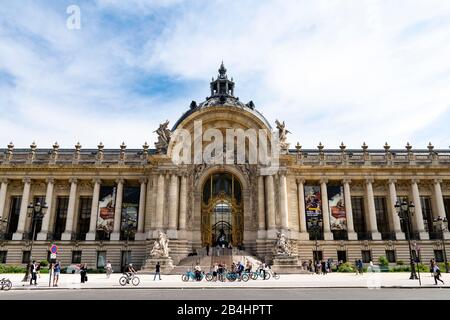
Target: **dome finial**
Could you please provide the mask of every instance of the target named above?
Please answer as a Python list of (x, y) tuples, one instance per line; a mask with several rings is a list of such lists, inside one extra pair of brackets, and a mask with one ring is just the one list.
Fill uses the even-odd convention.
[(226, 74), (227, 70), (224, 65), (223, 60), (222, 61), (220, 67), (218, 71), (219, 73), (219, 77), (222, 78), (226, 78)]

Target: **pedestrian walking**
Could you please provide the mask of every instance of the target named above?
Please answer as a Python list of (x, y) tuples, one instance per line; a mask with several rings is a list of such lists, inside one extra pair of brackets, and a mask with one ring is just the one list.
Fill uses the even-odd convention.
[(363, 263), (361, 259), (359, 259), (358, 262), (358, 271), (360, 275), (363, 275), (364, 270), (363, 269)]
[(433, 269), (435, 284), (435, 285), (439, 284), (436, 282), (439, 281), (443, 284), (444, 284), (444, 282), (441, 278), (440, 280), (441, 274), (440, 270), (437, 264), (435, 262)]
[(32, 282), (34, 281), (34, 285), (37, 285), (37, 269), (38, 265), (35, 260), (33, 260), (31, 266), (31, 271), (30, 269), (31, 274), (30, 285), (32, 285), (33, 284)]
[(358, 260), (355, 260), (354, 264), (355, 270), (355, 275), (359, 275), (359, 265)]
[(322, 274), (325, 275), (327, 274), (327, 263), (326, 261), (322, 261), (321, 267), (322, 271)]
[(161, 280), (160, 269), (160, 262), (158, 261), (155, 267), (155, 271), (154, 278), (153, 280), (155, 281), (156, 279), (157, 274), (159, 278), (159, 280)]
[(435, 261), (433, 257), (431, 260), (430, 258), (430, 267), (431, 277), (434, 277), (434, 269)]
[(54, 278), (53, 279), (53, 287), (57, 287), (58, 285), (59, 278), (61, 270), (61, 266), (59, 261), (57, 261), (53, 267)]
[(38, 276), (40, 279), (40, 275), (41, 265), (38, 261), (36, 269), (37, 278)]
[(108, 259), (106, 266), (105, 265), (106, 273), (107, 278), (109, 278), (111, 274), (113, 271), (112, 266), (109, 260)]
[(80, 269), (80, 271), (81, 283), (85, 283), (87, 280), (88, 279), (87, 274), (87, 263), (83, 263), (85, 264), (81, 264)]

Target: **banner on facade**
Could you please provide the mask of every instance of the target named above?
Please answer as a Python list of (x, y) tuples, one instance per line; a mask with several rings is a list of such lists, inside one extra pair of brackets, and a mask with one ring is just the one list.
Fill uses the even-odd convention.
[(329, 209), (330, 211), (330, 228), (332, 231), (337, 230), (335, 231), (342, 230), (347, 230), (346, 213), (345, 209), (344, 196), (343, 186), (328, 186), (327, 188)]
[(322, 220), (322, 212), (321, 197), (320, 186), (310, 186), (306, 185), (304, 188), (305, 198), (305, 210), (307, 227), (308, 231), (315, 222), (313, 221)]
[(111, 233), (113, 231), (114, 223), (115, 202), (116, 198), (116, 186), (101, 186), (100, 190), (98, 211), (97, 228), (98, 231), (103, 231), (107, 233)]
[(131, 187), (133, 186), (128, 187), (126, 186), (123, 190), (122, 217), (121, 215), (121, 230), (123, 231), (129, 228), (136, 230), (137, 226), (139, 206), (140, 191), (140, 187)]

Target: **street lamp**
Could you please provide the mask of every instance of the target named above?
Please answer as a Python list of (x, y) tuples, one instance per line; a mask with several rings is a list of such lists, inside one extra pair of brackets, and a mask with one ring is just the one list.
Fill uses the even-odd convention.
[(27, 215), (32, 218), (32, 226), (33, 226), (31, 242), (30, 249), (30, 256), (26, 270), (26, 273), (22, 281), (23, 282), (27, 282), (29, 277), (30, 273), (32, 258), (32, 250), (36, 231), (36, 227), (37, 221), (42, 221), (43, 218), (47, 211), (48, 206), (44, 203), (42, 206), (39, 201), (33, 205), (32, 201), (27, 207)]
[(126, 244), (125, 263), (125, 268), (127, 264), (128, 266), (128, 249), (129, 239), (130, 235), (134, 233), (135, 231), (135, 229), (136, 219), (127, 214), (123, 220), (123, 224), (122, 227), (123, 231), (126, 236)]
[(447, 263), (447, 259), (445, 246), (444, 239), (444, 234), (443, 236), (444, 231), (448, 231), (448, 221), (446, 217), (443, 218), (439, 216), (437, 218), (433, 219), (433, 222), (435, 227), (440, 234), (442, 243), (444, 259), (444, 261), (446, 273), (449, 273), (449, 268)]
[(414, 213), (415, 206), (414, 206), (413, 202), (408, 203), (404, 198), (401, 203), (398, 199), (395, 205), (395, 209), (400, 219), (404, 221), (404, 223), (406, 226), (406, 234), (408, 242), (408, 246), (410, 259), (410, 264), (411, 272), (410, 279), (418, 279), (415, 269), (415, 266), (412, 253), (411, 244), (411, 240), (409, 227), (410, 223), (410, 215), (413, 215)]
[(311, 219), (311, 223), (310, 228), (309, 230), (313, 233), (315, 240), (315, 245), (316, 251), (315, 249), (316, 256), (315, 254), (316, 261), (314, 261), (315, 265), (317, 265), (318, 260), (319, 262), (318, 249), (318, 237), (321, 231), (321, 220), (318, 218), (314, 218), (316, 219)]

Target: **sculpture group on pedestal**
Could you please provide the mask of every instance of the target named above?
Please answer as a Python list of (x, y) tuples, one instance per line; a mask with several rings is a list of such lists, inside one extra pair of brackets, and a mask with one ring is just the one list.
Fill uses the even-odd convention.
[(277, 239), (275, 244), (274, 253), (276, 255), (283, 255), (290, 256), (292, 253), (292, 246), (289, 240), (283, 233), (279, 232), (277, 232)]
[(158, 237), (154, 242), (153, 247), (151, 251), (151, 256), (155, 258), (165, 258), (169, 257), (169, 249), (168, 245), (169, 241), (166, 234), (161, 231), (158, 231)]

